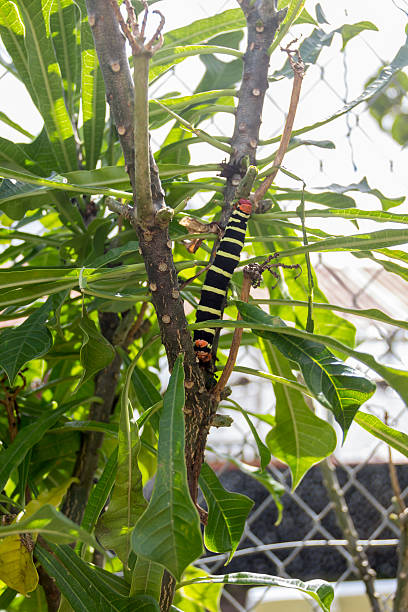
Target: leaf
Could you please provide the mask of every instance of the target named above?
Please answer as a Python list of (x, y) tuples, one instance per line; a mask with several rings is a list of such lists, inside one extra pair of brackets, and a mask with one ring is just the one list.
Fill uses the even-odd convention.
[(255, 466), (243, 462), (231, 456), (218, 453), (216, 455), (230, 462), (238, 468), (243, 473), (254, 479), (268, 491), (272, 497), (276, 505), (278, 512), (278, 516), (275, 525), (277, 525), (281, 522), (283, 510), (283, 505), (281, 499), (286, 490), (282, 484), (273, 478), (271, 474), (268, 470), (262, 471)]
[(78, 36), (77, 27), (77, 23), (79, 15), (78, 7), (70, 0), (53, 0), (50, 15), (50, 31), (53, 45), (60, 69), (64, 89), (66, 106), (70, 117), (72, 117), (75, 111), (75, 93), (79, 75), (79, 69), (77, 40)]
[(269, 54), (272, 54), (275, 49), (279, 46), (282, 40), (294, 22), (301, 13), (303, 9), (305, 4), (305, 0), (288, 0), (290, 1), (279, 2), (278, 7), (279, 9), (284, 6), (288, 6), (287, 12), (283, 22), (280, 25), (278, 32), (273, 41), (269, 49)]
[(329, 191), (316, 194), (309, 193), (295, 190), (292, 190), (278, 194), (274, 194), (274, 198), (278, 201), (289, 201), (296, 200), (301, 201), (303, 196), (305, 201), (311, 201), (322, 205), (341, 209), (354, 208), (356, 205), (355, 201), (350, 197), (342, 194), (336, 194)]
[(152, 496), (148, 507), (136, 525), (132, 537), (132, 546), (135, 553), (162, 565), (179, 579), (187, 566), (202, 554), (202, 541), (198, 513), (191, 499), (188, 488), (184, 452), (185, 441), (183, 408), (185, 399), (184, 388), (184, 375), (181, 356), (179, 356), (174, 365), (168, 388), (165, 394), (160, 424), (158, 452), (158, 468)]
[(21, 593), (25, 596), (36, 588), (38, 584), (38, 576), (32, 556), (33, 542), (29, 535), (17, 534), (4, 538), (0, 543), (0, 580), (4, 582), (7, 586)]
[(367, 30), (371, 30), (378, 31), (378, 28), (372, 22), (366, 21), (362, 21), (354, 24), (347, 24), (343, 25), (340, 29), (343, 41), (342, 52), (349, 41), (363, 31)]
[[(320, 29), (314, 29), (311, 35), (304, 40), (299, 47), (299, 51), (306, 67), (317, 64), (318, 58), (323, 48), (332, 44), (336, 30), (331, 32), (327, 33)], [(274, 81), (283, 77), (292, 79), (294, 75), (293, 69), (292, 69), (288, 60), (286, 60), (283, 68), (273, 73), (269, 80)]]
[(408, 458), (408, 435), (383, 423), (380, 419), (373, 415), (362, 412), (360, 412), (355, 416), (355, 421), (363, 428), (374, 436), (381, 440)]
[[(193, 612), (197, 610), (204, 612), (219, 612), (220, 608), (220, 601), (222, 590), (222, 585), (208, 584), (203, 584), (196, 585), (193, 583), (185, 586), (177, 590), (175, 594), (174, 603), (186, 610)], [(191, 566), (186, 569), (185, 577), (185, 581), (198, 577), (205, 577), (209, 575), (201, 569)], [(188, 603), (192, 604), (191, 609)]]
[(62, 170), (74, 170), (77, 166), (76, 149), (72, 125), (65, 106), (60, 72), (51, 39), (50, 24), (49, 25), (51, 4), (50, 0), (19, 0), (18, 4), (25, 24), (25, 43), (27, 51), (29, 75), (35, 91), (38, 107), (44, 120), (46, 129), (57, 158), (58, 168)]
[[(139, 602), (138, 598), (129, 597), (129, 591), (128, 586), (124, 581), (97, 567), (91, 566), (76, 555), (72, 548), (66, 545), (58, 546), (49, 546), (57, 560), (69, 571), (69, 575), (72, 582), (76, 583), (80, 590), (85, 589), (87, 593), (91, 598), (96, 609), (102, 610), (108, 612), (121, 612), (139, 610), (138, 606)], [(151, 608), (155, 610), (158, 608)]]
[(215, 473), (207, 463), (203, 463), (199, 479), (199, 484), (208, 505), (208, 521), (204, 533), (204, 540), (206, 548), (212, 552), (229, 553), (227, 564), (231, 561), (244, 531), (246, 520), (254, 502), (245, 495), (228, 491), (222, 486)]
[[(292, 476), (292, 489), (296, 488), (307, 471), (314, 465), (335, 451), (337, 441), (336, 434), (330, 425), (316, 416), (307, 404), (301, 393), (285, 385), (274, 383), (274, 390), (276, 401), (275, 414), (276, 424), (268, 434), (266, 440), (268, 447), (275, 457), (289, 466)], [(269, 342), (262, 342), (264, 347), (263, 354), (271, 372), (287, 379), (294, 379), (289, 363), (286, 359), (282, 358)]]
[(131, 530), (147, 506), (143, 493), (142, 475), (138, 466), (138, 456), (141, 446), (137, 424), (130, 422), (128, 398), (129, 379), (131, 374), (128, 369), (126, 382), (122, 391), (119, 430), (118, 457), (118, 464), (112, 497), (107, 510), (98, 522), (96, 532), (99, 539), (106, 549), (113, 549), (126, 568), (128, 561), (130, 546)]
[(82, 96), (83, 129), (85, 150), (86, 167), (88, 171), (95, 168), (99, 158), (103, 140), (103, 136), (105, 125), (106, 104), (104, 83), (96, 52), (94, 45), (92, 32), (89, 25), (87, 12), (85, 2), (82, 0), (78, 1), (81, 11), (81, 68), (82, 86), (81, 90)]
[(10, 0), (0, 0), (0, 32), (2, 41), (6, 48), (8, 53), (12, 59), (13, 63), (17, 70), (20, 78), (24, 84), (33, 100), (36, 104), (36, 96), (30, 79), (27, 52), (25, 47), (24, 36), (24, 26), (21, 20), (15, 3)]
[(381, 230), (374, 232), (363, 234), (357, 234), (346, 236), (342, 236), (320, 240), (314, 243), (303, 246), (290, 249), (282, 249), (279, 256), (290, 256), (313, 252), (321, 252), (347, 250), (348, 251), (359, 251), (378, 250), (385, 247), (401, 245), (408, 242), (408, 230), (402, 229)]
[(27, 131), (21, 126), (8, 117), (4, 112), (0, 111), (0, 121), (4, 123), (15, 130), (27, 137), (27, 138), (32, 139), (35, 137)]
[[(349, 308), (337, 305), (325, 303), (313, 302), (313, 308), (318, 310), (321, 309), (333, 311), (337, 311), (351, 314), (355, 316), (359, 316), (373, 320), (376, 320), (408, 330), (408, 322), (391, 318), (380, 310), (375, 308), (369, 309), (361, 309)], [(283, 305), (306, 308), (308, 307), (308, 303), (304, 301), (294, 300), (276, 300), (273, 299), (269, 300), (254, 300), (254, 303), (261, 304), (269, 303), (271, 306), (278, 305)]]
[(18, 327), (5, 329), (0, 336), (0, 365), (5, 371), (7, 375), (11, 386), (13, 386), (18, 373), (27, 362), (42, 356), (50, 350), (53, 341), (51, 333), (45, 324), (48, 318), (50, 311), (54, 308), (51, 296), (42, 306), (35, 311)]
[(187, 58), (198, 55), (211, 55), (215, 53), (242, 58), (242, 52), (225, 46), (213, 45), (208, 44), (206, 45), (188, 45), (169, 47), (164, 47), (155, 54), (151, 60), (149, 66), (149, 83), (152, 84), (156, 79), (182, 61)]
[[(205, 578), (198, 578), (191, 581), (191, 583), (198, 584), (202, 583), (225, 584), (231, 584), (251, 586), (275, 586), (297, 590), (310, 596), (315, 600), (324, 612), (329, 612), (334, 595), (333, 587), (329, 583), (319, 580), (313, 580), (305, 582), (295, 579), (287, 579), (269, 575), (246, 572), (236, 573), (216, 576), (211, 574)], [(180, 586), (184, 586), (183, 582)]]
[(249, 427), (257, 445), (259, 456), (261, 460), (261, 471), (264, 471), (269, 464), (271, 460), (271, 454), (268, 448), (262, 441), (256, 429), (248, 415), (247, 411), (245, 410), (235, 402), (234, 403), (235, 405), (241, 413), (245, 419)]
[(361, 193), (369, 194), (373, 195), (379, 199), (381, 203), (383, 210), (387, 211), (388, 209), (401, 204), (406, 200), (404, 196), (396, 198), (389, 198), (385, 196), (377, 189), (372, 189), (369, 185), (365, 176), (359, 183), (351, 184), (347, 186), (343, 186), (336, 184), (332, 184), (327, 187), (322, 188), (341, 194), (351, 191), (357, 191)]
[(7, 526), (0, 526), (0, 538), (10, 535), (27, 533), (34, 534), (40, 533), (45, 538), (51, 542), (60, 543), (71, 543), (78, 538), (101, 551), (101, 548), (96, 541), (95, 538), (49, 504), (45, 504), (28, 518), (23, 518), (17, 522)]
[(48, 574), (53, 577), (58, 587), (63, 595), (70, 604), (75, 612), (98, 612), (100, 608), (97, 601), (95, 601), (89, 593), (88, 588), (84, 588), (67, 570), (55, 557), (53, 554), (37, 543), (35, 550), (36, 557)]
[(91, 533), (103, 509), (114, 484), (117, 470), (118, 450), (115, 449), (106, 463), (102, 474), (98, 481), (92, 490), (85, 508), (83, 518), (81, 523), (81, 527)]
[(326, 24), (330, 23), (328, 22), (320, 3), (319, 2), (316, 6), (316, 17), (317, 21), (321, 24)]
[(97, 328), (94, 322), (85, 315), (81, 320), (79, 325), (83, 333), (83, 341), (80, 353), (80, 361), (83, 368), (83, 373), (75, 391), (88, 380), (94, 376), (98, 372), (109, 365), (113, 359), (115, 355), (114, 349), (107, 339), (103, 336)]
[[(345, 114), (363, 102), (367, 101), (384, 89), (390, 82), (396, 72), (408, 65), (408, 37), (406, 41), (400, 49), (390, 65), (385, 67), (377, 78), (369, 84), (359, 96), (325, 119), (321, 120), (292, 132), (292, 137), (305, 133), (328, 123), (336, 119)], [(263, 142), (263, 144), (269, 144), (280, 141), (281, 135)]]
[(152, 597), (158, 601), (160, 600), (161, 588), (163, 573), (163, 566), (152, 562), (144, 558), (139, 555), (132, 573), (132, 582), (131, 591), (132, 595), (147, 595)]
[(220, 33), (240, 29), (246, 26), (246, 22), (242, 10), (238, 9), (231, 9), (210, 17), (194, 21), (192, 24), (165, 33), (163, 50), (170, 46), (199, 43), (208, 39)]
[[(356, 413), (361, 405), (371, 397), (375, 390), (375, 385), (359, 373), (336, 358), (324, 345), (314, 341), (312, 334), (307, 334), (302, 339), (279, 335), (280, 328), (285, 327), (284, 322), (277, 317), (272, 317), (253, 305), (238, 302), (238, 308), (242, 316), (252, 322), (261, 322), (275, 328), (277, 333), (253, 331), (254, 333), (269, 340), (285, 357), (298, 363), (306, 384), (322, 404), (331, 410), (342, 429), (345, 436)], [(310, 339), (305, 339), (310, 335)]]
[(0, 490), (3, 489), (13, 470), (23, 461), (25, 456), (30, 449), (41, 440), (44, 435), (59, 419), (64, 413), (70, 409), (69, 404), (64, 404), (59, 407), (38, 418), (29, 425), (19, 430), (18, 434), (10, 445), (0, 453)]

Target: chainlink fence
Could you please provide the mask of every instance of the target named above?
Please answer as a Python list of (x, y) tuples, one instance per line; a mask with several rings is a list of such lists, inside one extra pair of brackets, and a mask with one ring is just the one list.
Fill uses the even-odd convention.
[[(228, 571), (248, 570), (307, 580), (320, 577), (340, 584), (362, 578), (346, 535), (339, 527), (319, 467), (314, 467), (294, 492), (290, 488), (290, 474), (283, 466), (271, 464), (268, 469), (284, 488), (282, 522), (276, 526), (277, 510), (273, 499), (258, 483), (218, 459), (222, 453), (250, 463), (257, 457), (256, 445), (248, 436), (246, 423), (237, 412), (232, 427), (210, 434), (209, 445), (218, 452), (209, 456), (227, 488), (247, 493), (255, 502), (244, 536)], [(328, 116), (359, 95), (370, 77), (376, 76), (381, 67), (389, 63), (405, 40), (407, 2), (355, 3), (348, 11), (327, 0), (321, 4), (329, 22), (320, 25), (327, 33), (346, 23), (372, 19), (380, 31), (365, 31), (348, 44), (342, 53), (340, 35), (321, 51), (316, 65), (308, 66), (294, 129)], [(285, 158), (285, 167), (304, 180), (308, 188), (357, 183), (366, 175), (370, 184), (391, 197), (405, 195), (408, 185), (406, 171), (407, 153), (379, 128), (364, 104), (334, 122), (307, 134), (307, 138), (332, 140), (337, 148), (329, 149), (313, 146), (301, 146)], [(388, 448), (354, 424), (346, 441), (330, 461), (336, 467), (335, 476), (351, 516), (356, 530), (355, 548), (367, 554), (365, 579), (381, 578), (392, 579), (396, 576), (399, 529), (389, 516), (394, 511), (390, 481)], [(380, 308), (391, 316), (407, 321), (406, 283), (372, 262), (349, 255), (317, 255), (313, 261), (319, 284), (331, 304), (354, 308)], [(358, 350), (371, 354), (385, 364), (404, 369), (408, 364), (406, 332), (382, 323), (345, 315), (356, 325)], [(267, 139), (281, 134), (292, 84), (285, 79), (270, 84), (266, 99), (261, 138)], [(374, 372), (366, 372), (378, 385), (378, 390), (366, 409), (402, 431), (408, 424), (406, 408), (395, 392), (385, 386)], [(184, 3), (164, 0), (161, 10), (169, 16), (168, 27), (179, 27), (196, 19), (237, 6), (236, 1)], [(192, 94), (206, 67), (197, 59), (189, 59), (169, 73), (152, 90), (153, 98), (169, 91)], [(244, 407), (266, 412), (273, 409), (274, 397), (270, 382), (252, 384), (245, 375), (236, 373), (231, 380), (234, 395)], [(226, 590), (222, 601), (223, 611), (240, 612), (280, 610), (267, 603), (274, 589), (257, 588), (247, 591), (240, 587)], [(215, 135), (231, 136), (234, 115), (219, 114), (201, 127)], [(392, 611), (393, 582), (374, 582), (378, 595), (378, 611)], [(208, 555), (196, 564), (210, 573), (225, 572), (226, 555)], [(222, 156), (202, 144), (192, 148), (192, 163), (222, 161)], [(404, 499), (408, 499), (408, 468), (402, 455), (393, 455)], [(240, 364), (265, 370), (262, 358), (246, 347), (241, 347)], [(299, 36), (308, 37), (315, 26), (304, 24), (293, 29), (286, 37), (286, 43)], [(353, 191), (358, 207), (378, 207), (378, 199)], [(280, 70), (286, 59), (276, 51), (272, 58), (271, 71)], [(158, 146), (163, 140), (166, 130), (153, 131), (152, 144)], [(300, 187), (281, 173), (277, 179), (280, 186)], [(302, 610), (317, 609), (310, 598), (304, 599)], [(270, 155), (274, 148), (260, 147), (258, 158)], [(368, 231), (376, 227), (363, 221), (358, 229)], [(191, 206), (203, 204), (198, 194), (191, 202)], [(346, 610), (335, 602), (334, 611)], [(336, 231), (342, 232), (341, 222), (337, 221)], [(305, 6), (312, 13), (315, 2)], [(263, 433), (263, 424), (259, 421), (259, 433)]]

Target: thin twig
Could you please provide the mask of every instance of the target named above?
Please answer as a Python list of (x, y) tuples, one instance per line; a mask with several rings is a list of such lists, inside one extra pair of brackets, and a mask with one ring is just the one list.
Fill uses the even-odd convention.
[[(291, 136), (295, 117), (299, 101), (300, 93), (305, 71), (304, 63), (298, 50), (295, 51), (290, 49), (290, 45), (282, 50), (287, 53), (292, 68), (294, 73), (294, 78), (292, 91), (289, 109), (281, 139), (279, 147), (274, 160), (271, 173), (265, 179), (258, 188), (255, 193), (253, 198), (255, 205), (264, 198), (268, 190), (272, 184), (278, 172), (288, 148)], [(296, 60), (294, 58), (295, 54)]]
[[(216, 385), (212, 393), (216, 399), (216, 401), (220, 401), (220, 396), (228, 381), (235, 365), (243, 333), (243, 328), (235, 328), (232, 341), (227, 361), (219, 380)], [(244, 270), (244, 274), (240, 297), (242, 302), (248, 302), (251, 285), (251, 276)], [(238, 320), (242, 320), (240, 313), (238, 313)]]

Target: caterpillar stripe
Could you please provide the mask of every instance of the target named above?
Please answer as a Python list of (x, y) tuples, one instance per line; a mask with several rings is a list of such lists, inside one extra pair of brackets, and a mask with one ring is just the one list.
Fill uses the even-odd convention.
[[(239, 261), (241, 251), (244, 245), (247, 223), (250, 217), (252, 206), (251, 201), (244, 199), (240, 199), (230, 217), (225, 232), (218, 249), (213, 263), (207, 272), (202, 290), (199, 304), (196, 314), (196, 322), (222, 318), (223, 303), (228, 289), (229, 281)], [(194, 331), (194, 349), (199, 360), (204, 364), (211, 361), (211, 354), (212, 344), (215, 334), (215, 329), (206, 328)]]

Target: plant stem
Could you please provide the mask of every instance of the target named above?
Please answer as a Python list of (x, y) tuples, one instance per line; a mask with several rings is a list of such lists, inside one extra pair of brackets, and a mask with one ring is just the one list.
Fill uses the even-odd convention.
[(270, 58), (268, 52), (278, 27), (287, 11), (276, 11), (273, 3), (269, 0), (262, 0), (255, 4), (247, 0), (238, 0), (247, 21), (248, 35), (248, 41), (244, 61), (243, 75), (240, 89), (233, 136), (231, 140), (232, 153), (227, 164), (228, 172), (224, 174), (227, 178), (227, 184), (224, 192), (225, 204), (220, 221), (221, 226), (225, 227), (230, 216), (236, 188), (246, 171), (245, 157), (250, 164), (254, 164), (259, 138), (259, 132), (265, 94), (269, 85), (267, 78)]
[(365, 586), (366, 592), (370, 602), (372, 612), (382, 612), (378, 596), (375, 591), (374, 579), (376, 575), (375, 571), (371, 568), (366, 554), (364, 550), (358, 543), (358, 536), (343, 493), (338, 480), (334, 465), (328, 460), (324, 460), (320, 464), (324, 482), (330, 499), (333, 504), (336, 519), (348, 543), (346, 547), (353, 559), (354, 563)]
[(154, 220), (154, 212), (150, 182), (149, 130), (148, 82), (149, 68), (149, 56), (145, 53), (141, 53), (133, 56), (134, 70), (134, 144), (135, 166), (136, 169), (134, 183), (134, 190), (136, 198), (137, 212), (137, 222), (144, 227), (153, 224)]

